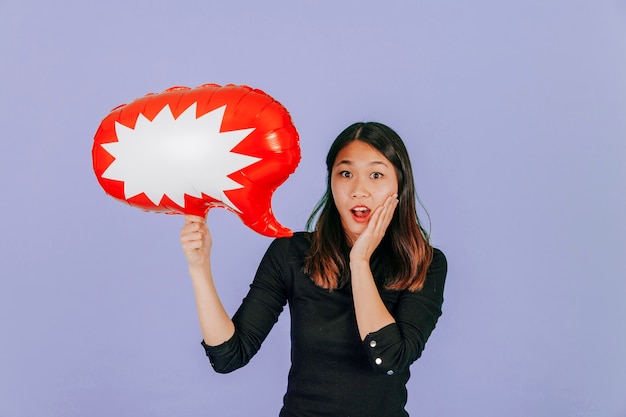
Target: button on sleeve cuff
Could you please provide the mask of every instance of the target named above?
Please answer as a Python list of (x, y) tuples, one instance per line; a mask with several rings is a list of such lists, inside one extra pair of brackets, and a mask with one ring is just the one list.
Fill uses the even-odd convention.
[(393, 375), (401, 371), (405, 371), (414, 360), (404, 355), (405, 351), (403, 348), (403, 339), (396, 324), (390, 324), (375, 332), (368, 334), (363, 342), (363, 346), (365, 350), (372, 368), (376, 373), (380, 373), (388, 375)]

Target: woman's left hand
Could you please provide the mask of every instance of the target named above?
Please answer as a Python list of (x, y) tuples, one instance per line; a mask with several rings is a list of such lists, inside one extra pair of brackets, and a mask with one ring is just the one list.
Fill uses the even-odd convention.
[(350, 261), (362, 260), (369, 261), (371, 256), (382, 240), (391, 221), (396, 208), (398, 204), (398, 196), (395, 194), (386, 199), (382, 206), (376, 208), (372, 215), (364, 232), (360, 234), (354, 243), (350, 252)]

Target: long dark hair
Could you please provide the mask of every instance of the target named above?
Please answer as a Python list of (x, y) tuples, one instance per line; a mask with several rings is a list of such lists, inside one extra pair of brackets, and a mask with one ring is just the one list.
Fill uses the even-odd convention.
[(384, 238), (379, 247), (386, 251), (386, 256), (390, 261), (391, 271), (385, 282), (385, 288), (392, 290), (402, 290), (419, 291), (423, 286), (432, 256), (432, 250), (427, 233), (420, 224), (416, 209), (416, 194), (412, 169), (407, 150), (402, 140), (396, 132), (384, 124), (375, 122), (354, 123), (340, 133), (331, 146), (326, 159), (327, 173), (327, 187), (325, 193), (314, 209), (306, 224), (306, 229), (311, 232), (311, 245), (305, 260), (304, 269), (318, 286), (331, 290), (336, 289), (345, 283), (340, 280), (349, 273), (348, 259), (345, 255), (348, 251), (348, 244), (338, 211), (331, 190), (332, 169), (338, 152), (352, 141), (358, 140), (366, 143), (375, 148), (391, 162), (395, 168), (398, 180), (398, 205)]

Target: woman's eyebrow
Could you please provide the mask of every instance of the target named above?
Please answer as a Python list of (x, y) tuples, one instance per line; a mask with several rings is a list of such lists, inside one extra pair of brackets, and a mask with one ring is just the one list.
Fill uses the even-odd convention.
[(382, 165), (386, 167), (388, 166), (385, 162), (381, 160), (382, 161), (374, 160), (376, 161), (372, 161), (371, 160), (370, 165)]
[(352, 161), (350, 160), (342, 160), (340, 161), (339, 161), (334, 165), (337, 166), (344, 164), (347, 165), (352, 165)]
[[(386, 167), (388, 166), (384, 161), (380, 160), (373, 160), (375, 161), (371, 161), (367, 164), (372, 166), (375, 165), (382, 165)], [(353, 161), (351, 160), (349, 160), (345, 159), (347, 160), (342, 160), (337, 162), (335, 165), (335, 167), (343, 164), (348, 165), (353, 165)]]

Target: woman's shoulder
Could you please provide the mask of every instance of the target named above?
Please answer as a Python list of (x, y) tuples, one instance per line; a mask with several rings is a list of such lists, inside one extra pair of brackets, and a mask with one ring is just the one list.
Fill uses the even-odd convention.
[(287, 238), (287, 239), (291, 239), (293, 241), (299, 241), (297, 242), (304, 241), (309, 242), (312, 234), (311, 232), (299, 231), (295, 232), (294, 232), (292, 236)]
[(299, 232), (294, 232), (292, 236), (276, 238), (270, 245), (269, 250), (274, 251), (279, 251), (286, 254), (286, 253), (297, 254), (306, 252), (309, 248), (311, 243), (310, 242), (311, 232), (297, 231)]
[(431, 262), (428, 269), (428, 275), (436, 277), (445, 280), (447, 273), (448, 266), (447, 259), (443, 251), (438, 248), (433, 247), (432, 257)]
[(434, 247), (432, 247), (433, 251), (431, 265), (432, 263), (441, 264), (447, 264), (447, 259), (444, 253), (441, 249)]

